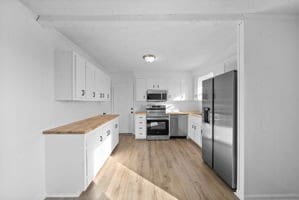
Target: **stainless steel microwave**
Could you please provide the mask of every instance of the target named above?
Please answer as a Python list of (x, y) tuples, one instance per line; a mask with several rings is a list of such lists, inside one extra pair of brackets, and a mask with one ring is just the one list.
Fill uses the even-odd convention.
[(150, 102), (166, 102), (167, 100), (167, 90), (147, 90), (147, 101)]

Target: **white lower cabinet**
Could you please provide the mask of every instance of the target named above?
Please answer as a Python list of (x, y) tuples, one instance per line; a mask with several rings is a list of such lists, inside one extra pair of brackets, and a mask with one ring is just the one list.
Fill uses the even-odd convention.
[(146, 139), (146, 114), (144, 113), (140, 114), (135, 114), (135, 139)]
[(119, 139), (118, 118), (116, 118), (85, 134), (51, 134), (45, 135), (45, 147), (46, 153), (45, 157), (46, 175), (46, 197), (78, 197), (88, 186), (93, 180), (118, 143)]
[(201, 147), (202, 147), (202, 141), (201, 126), (202, 120), (201, 116), (189, 115), (188, 135), (188, 138), (192, 140), (198, 145)]

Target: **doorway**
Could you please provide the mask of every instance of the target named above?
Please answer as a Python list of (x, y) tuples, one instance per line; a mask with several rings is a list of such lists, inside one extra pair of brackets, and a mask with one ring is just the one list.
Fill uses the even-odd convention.
[(113, 113), (116, 113), (120, 115), (119, 118), (119, 127), (120, 133), (133, 133), (133, 119), (134, 115), (133, 106), (133, 84), (117, 84), (112, 87), (113, 92)]

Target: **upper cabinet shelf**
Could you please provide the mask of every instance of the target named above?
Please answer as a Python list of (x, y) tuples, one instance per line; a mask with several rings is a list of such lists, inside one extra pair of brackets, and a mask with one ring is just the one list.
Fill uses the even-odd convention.
[(55, 94), (56, 100), (62, 100), (85, 101), (110, 101), (111, 97), (111, 81), (110, 77), (101, 70), (89, 62), (84, 58), (78, 54), (72, 51), (55, 51)]

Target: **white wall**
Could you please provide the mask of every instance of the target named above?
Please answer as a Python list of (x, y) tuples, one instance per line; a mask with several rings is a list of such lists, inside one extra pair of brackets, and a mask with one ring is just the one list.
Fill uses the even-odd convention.
[[(232, 70), (236, 70), (237, 68), (237, 55), (235, 54), (232, 55), (226, 58), (221, 61), (214, 64), (204, 66), (200, 67), (192, 72), (193, 77), (198, 77), (203, 76), (212, 72), (214, 76), (216, 76)], [(236, 40), (237, 42), (237, 37)]]
[(260, 199), (274, 197), (278, 199), (299, 199), (299, 147), (298, 143), (299, 139), (298, 123), (299, 101), (298, 79), (299, 71), (298, 63), (299, 49), (299, 36), (298, 19), (286, 16), (271, 16), (267, 17), (257, 16), (247, 16), (244, 22), (244, 56), (245, 110), (244, 114), (245, 120), (245, 199)]
[[(190, 111), (194, 112), (201, 111), (201, 101), (174, 101), (170, 102), (162, 103), (166, 105), (169, 112), (174, 111)], [(149, 103), (145, 102), (136, 102), (135, 100), (135, 111), (145, 111), (146, 105)], [(156, 103), (159, 104), (163, 104), (161, 103)], [(148, 104), (152, 104), (154, 103), (150, 103)]]
[[(58, 102), (54, 100), (54, 49), (57, 47), (61, 48), (70, 47), (75, 48), (75, 45), (68, 42), (51, 30), (43, 29), (34, 19), (32, 13), (24, 7), (18, 1), (1, 1), (0, 10), (0, 68), (0, 87), (1, 91), (0, 96), (0, 121), (1, 128), (0, 151), (0, 199), (4, 199), (8, 200), (12, 199), (37, 200), (43, 199), (45, 194), (44, 155), (44, 139), (41, 133), (45, 129), (104, 112), (110, 112), (110, 103), (72, 102)], [(80, 49), (76, 48), (76, 50), (83, 53)]]

